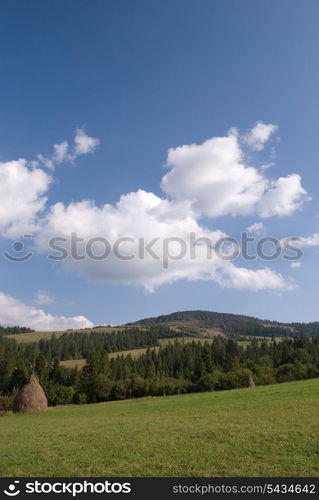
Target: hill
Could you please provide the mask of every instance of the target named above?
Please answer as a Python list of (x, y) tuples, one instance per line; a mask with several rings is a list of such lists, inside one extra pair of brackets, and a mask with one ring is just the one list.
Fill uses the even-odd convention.
[(319, 431), (318, 423), (319, 415), (318, 399), (319, 393), (319, 379), (247, 389), (121, 401), (92, 405), (49, 409), (47, 413), (31, 414), (22, 417), (9, 414), (1, 418), (0, 437), (2, 453), (1, 476), (111, 476), (290, 476), (317, 477), (319, 473), (318, 453)]
[(147, 318), (128, 324), (132, 326), (150, 327), (164, 324), (170, 328), (174, 328), (185, 333), (196, 333), (205, 336), (223, 335), (236, 337), (241, 336), (262, 336), (269, 337), (273, 336), (280, 337), (299, 335), (313, 336), (319, 334), (319, 322), (307, 323), (283, 323), (275, 321), (264, 320), (254, 317), (228, 313), (222, 313), (209, 311), (196, 310), (192, 311), (182, 311), (156, 317)]
[(116, 331), (124, 331), (132, 327), (138, 327), (139, 329), (164, 326), (173, 330), (179, 335), (210, 338), (218, 335), (226, 337), (240, 338), (241, 337), (270, 337), (319, 336), (319, 322), (301, 323), (284, 323), (276, 321), (266, 320), (250, 316), (227, 313), (222, 313), (210, 311), (195, 310), (193, 311), (186, 311), (176, 312), (165, 315), (141, 319), (137, 321), (117, 326), (97, 326), (90, 329), (59, 331), (54, 331), (36, 332), (26, 328), (12, 327), (6, 328), (0, 327), (0, 334), (13, 339), (20, 343), (28, 343), (37, 342), (43, 339), (50, 339), (54, 334), (57, 338), (66, 333), (99, 333), (104, 334)]

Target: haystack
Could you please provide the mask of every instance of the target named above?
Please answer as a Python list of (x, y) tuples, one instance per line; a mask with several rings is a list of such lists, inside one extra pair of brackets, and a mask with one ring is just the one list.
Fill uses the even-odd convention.
[(253, 379), (251, 375), (249, 375), (248, 378), (247, 382), (247, 386), (248, 388), (252, 388), (255, 387), (255, 384)]
[(39, 382), (37, 377), (35, 375), (31, 375), (29, 384), (24, 385), (15, 398), (13, 402), (12, 409), (15, 413), (33, 413), (47, 410), (48, 405), (46, 396)]

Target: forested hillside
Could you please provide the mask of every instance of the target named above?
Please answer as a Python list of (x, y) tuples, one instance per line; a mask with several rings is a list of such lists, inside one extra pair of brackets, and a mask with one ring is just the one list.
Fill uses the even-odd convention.
[[(302, 323), (298, 322), (288, 323), (266, 320), (248, 316), (228, 313), (223, 313), (208, 311), (194, 310), (196, 311), (184, 311), (143, 319), (123, 325), (115, 326), (96, 326), (91, 329), (66, 331), (67, 332), (35, 332), (29, 328), (16, 326), (10, 327), (6, 327), (0, 326), (0, 335), (10, 336), (20, 334), (18, 341), (32, 342), (44, 339), (48, 340), (54, 334), (60, 337), (63, 333), (70, 334), (87, 334), (87, 333), (99, 335), (109, 334), (121, 330), (126, 332), (133, 328), (167, 328), (175, 331), (175, 336), (181, 335), (187, 336), (212, 337), (218, 335), (235, 338), (248, 337), (278, 337), (313, 336), (319, 335), (319, 322)], [(35, 335), (30, 335), (32, 331)]]
[[(261, 385), (319, 377), (319, 337), (301, 338), (268, 341), (253, 339), (251, 343), (241, 343), (234, 340), (216, 336), (211, 342), (196, 340), (184, 343), (176, 339), (164, 345), (159, 345), (160, 335), (177, 335), (173, 330), (154, 328), (149, 330), (134, 330), (124, 333), (120, 331), (110, 335), (74, 334), (65, 334), (58, 339), (53, 338), (49, 341), (30, 344), (20, 344), (13, 340), (0, 335), (0, 401), (0, 405), (8, 406), (20, 387), (25, 384), (32, 372), (37, 374), (51, 405), (77, 403), (90, 403), (151, 395), (154, 396), (216, 390), (224, 390), (250, 386), (255, 384)], [(82, 371), (62, 367), (60, 363), (62, 357), (70, 354), (72, 348), (75, 354), (86, 355), (86, 364)], [(131, 354), (109, 358), (108, 353), (115, 349), (129, 350), (135, 345), (148, 347), (145, 353), (135, 359)]]
[(223, 313), (208, 311), (194, 310), (196, 311), (182, 311), (156, 317), (143, 319), (129, 324), (132, 325), (149, 327), (153, 325), (158, 325), (165, 324), (185, 332), (198, 332), (204, 334), (209, 334), (211, 329), (220, 329), (225, 335), (234, 337), (245, 336), (279, 337), (300, 336), (300, 335), (309, 336), (319, 335), (319, 322), (305, 323), (284, 323), (256, 318), (248, 316), (228, 313)]

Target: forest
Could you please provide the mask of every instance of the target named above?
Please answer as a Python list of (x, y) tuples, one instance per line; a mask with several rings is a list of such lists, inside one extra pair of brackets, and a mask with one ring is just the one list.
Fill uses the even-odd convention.
[(284, 323), (275, 321), (265, 320), (250, 316), (228, 313), (223, 313), (211, 311), (196, 310), (194, 311), (185, 311), (177, 312), (152, 318), (146, 318), (133, 323), (129, 323), (130, 326), (150, 327), (156, 325), (165, 325), (178, 327), (182, 329), (186, 332), (193, 332), (201, 328), (219, 328), (228, 336), (238, 338), (243, 335), (247, 336), (278, 337), (305, 336), (314, 336), (319, 335), (319, 322), (303, 323)]
[(34, 332), (34, 330), (30, 328), (27, 327), (15, 326), (10, 327), (8, 326), (5, 327), (0, 325), (0, 335), (12, 335), (28, 333)]
[[(233, 339), (217, 336), (210, 342), (201, 341), (195, 337), (191, 342), (184, 343), (176, 339), (176, 332), (166, 327), (153, 327), (147, 329), (132, 328), (127, 331), (116, 331), (110, 334), (102, 334), (66, 333), (60, 337), (31, 344), (19, 344), (15, 340), (0, 336), (0, 405), (6, 408), (21, 386), (26, 383), (31, 372), (36, 373), (46, 393), (50, 405), (80, 404), (149, 396), (155, 396), (196, 392), (225, 390), (248, 386), (251, 379), (256, 386), (319, 377), (319, 337), (298, 337), (275, 340), (262, 341), (254, 339), (245, 346)], [(86, 364), (82, 371), (61, 366), (60, 361), (70, 356), (82, 356), (86, 358)], [(128, 350), (143, 347), (149, 349), (136, 359), (130, 354), (117, 356), (110, 359), (108, 353)], [(159, 344), (159, 338), (173, 338), (163, 346)]]
[(75, 332), (67, 332), (58, 338), (53, 334), (50, 339), (41, 339), (38, 343), (39, 351), (48, 359), (57, 358), (61, 360), (87, 358), (91, 352), (100, 351), (116, 352), (147, 347), (154, 347), (159, 345), (158, 339), (182, 336), (182, 333), (178, 333), (165, 326), (155, 326), (147, 329), (143, 329), (134, 327), (123, 330), (115, 330), (111, 333), (105, 332), (97, 332), (93, 329), (90, 334), (79, 331)]

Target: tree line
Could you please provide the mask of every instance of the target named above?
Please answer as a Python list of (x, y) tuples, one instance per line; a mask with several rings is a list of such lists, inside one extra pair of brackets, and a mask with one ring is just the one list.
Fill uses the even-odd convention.
[[(90, 403), (146, 396), (154, 396), (216, 390), (225, 390), (247, 386), (251, 378), (258, 385), (263, 385), (310, 378), (319, 376), (319, 337), (286, 339), (282, 341), (253, 341), (245, 348), (233, 339), (215, 337), (212, 342), (201, 342), (197, 339), (186, 343), (176, 340), (153, 349), (156, 338), (154, 331), (148, 342), (152, 342), (144, 354), (136, 358), (130, 355), (122, 355), (109, 359), (108, 351), (103, 348), (88, 353), (86, 364), (82, 371), (61, 367), (59, 357), (52, 358), (52, 352), (41, 351), (38, 344), (18, 344), (13, 339), (0, 338), (0, 393), (7, 402), (11, 400), (22, 385), (27, 381), (32, 370), (37, 374), (51, 405), (78, 403)], [(119, 339), (123, 342), (123, 332), (117, 332)], [(172, 337), (176, 332), (170, 331)], [(146, 334), (143, 329), (141, 336)]]
[(44, 355), (46, 359), (52, 359), (57, 358), (61, 360), (87, 358), (91, 352), (96, 352), (103, 351), (114, 352), (142, 348), (149, 346), (158, 346), (159, 333), (158, 329), (147, 329), (129, 328), (127, 329), (110, 332), (97, 332), (93, 330), (90, 334), (79, 331), (70, 333), (68, 332), (57, 338), (54, 333), (50, 339), (41, 339), (38, 343), (39, 351)]
[(27, 333), (31, 333), (35, 331), (30, 328), (26, 327), (15, 326), (9, 327), (5, 327), (0, 325), (0, 335), (13, 335)]

